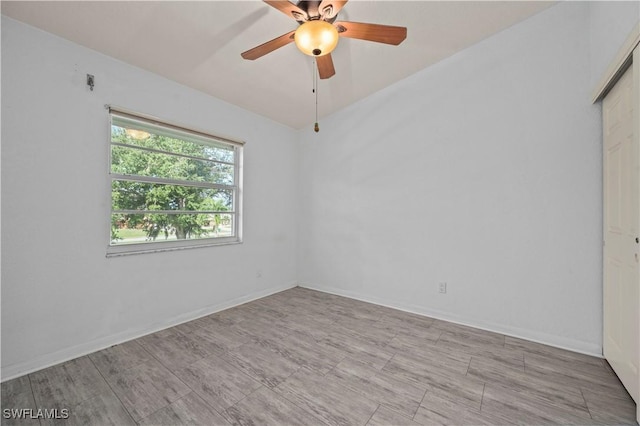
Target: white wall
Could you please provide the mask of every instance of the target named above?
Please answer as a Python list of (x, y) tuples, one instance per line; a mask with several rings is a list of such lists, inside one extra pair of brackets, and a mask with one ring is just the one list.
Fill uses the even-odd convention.
[[(8, 378), (143, 334), (229, 305), (295, 285), (296, 275), (296, 179), (297, 135), (293, 130), (241, 109), (2, 16), (2, 292), (2, 379)], [(108, 117), (104, 104), (112, 104), (245, 141), (245, 236), (244, 244), (105, 259), (109, 228)], [(85, 87), (85, 74), (95, 74), (96, 86), (92, 93)]]
[(591, 60), (590, 69), (592, 90), (598, 84), (623, 43), (640, 20), (640, 1), (594, 1), (589, 3), (590, 13), (590, 28)]
[[(321, 132), (301, 131), (299, 254), (298, 276), (300, 284), (594, 354), (601, 354), (601, 157), (599, 108), (590, 104), (589, 8), (586, 3), (561, 3), (531, 18), (320, 121)], [(437, 294), (439, 281), (448, 282), (448, 294)]]

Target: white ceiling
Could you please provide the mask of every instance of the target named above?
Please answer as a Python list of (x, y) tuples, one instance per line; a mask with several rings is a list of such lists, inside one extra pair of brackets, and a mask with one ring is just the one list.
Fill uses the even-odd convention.
[[(312, 91), (312, 58), (302, 55), (293, 43), (254, 61), (242, 60), (240, 53), (296, 28), (297, 22), (260, 1), (85, 1), (1, 1), (0, 6), (3, 14), (206, 93), (294, 128), (300, 128), (315, 121), (314, 102)], [(526, 1), (488, 2), (386, 1), (351, 0), (340, 13), (338, 19), (408, 27), (408, 37), (399, 47), (342, 38), (333, 54), (336, 75), (319, 83), (319, 115), (325, 116), (447, 57), (550, 6), (552, 2)]]

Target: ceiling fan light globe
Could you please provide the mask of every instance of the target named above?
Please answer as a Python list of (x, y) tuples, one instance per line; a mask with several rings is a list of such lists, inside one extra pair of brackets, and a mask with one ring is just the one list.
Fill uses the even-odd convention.
[(296, 31), (294, 37), (296, 45), (300, 51), (309, 56), (323, 56), (332, 52), (336, 47), (339, 38), (337, 29), (331, 24), (325, 21), (318, 20), (304, 22)]

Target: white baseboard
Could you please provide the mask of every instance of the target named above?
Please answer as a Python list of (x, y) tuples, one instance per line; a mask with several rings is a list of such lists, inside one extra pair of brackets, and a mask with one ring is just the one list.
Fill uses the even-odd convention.
[(211, 314), (286, 290), (297, 286), (297, 283), (293, 282), (286, 285), (274, 287), (213, 305), (174, 317), (161, 322), (148, 325), (144, 327), (115, 334), (41, 356), (22, 362), (1, 367), (2, 382), (15, 378), (64, 362), (119, 344), (142, 337), (149, 334), (206, 316)]
[(307, 283), (298, 283), (298, 286), (318, 291), (336, 295), (391, 308), (411, 313), (497, 333), (555, 347), (596, 357), (603, 358), (602, 349), (600, 345), (541, 332), (488, 322), (478, 321), (474, 319), (410, 304), (386, 300), (336, 288), (317, 286)]
[(274, 287), (213, 305), (138, 329), (126, 331), (41, 356), (31, 360), (2, 367), (1, 372), (2, 382), (15, 378), (119, 344), (142, 337), (146, 335), (190, 321), (298, 286), (305, 288), (358, 300), (408, 312), (502, 334), (597, 357), (602, 358), (602, 349), (599, 345), (535, 331), (480, 321), (426, 308), (420, 306), (385, 300), (335, 288), (317, 286), (306, 283), (297, 283), (293, 282), (283, 286)]

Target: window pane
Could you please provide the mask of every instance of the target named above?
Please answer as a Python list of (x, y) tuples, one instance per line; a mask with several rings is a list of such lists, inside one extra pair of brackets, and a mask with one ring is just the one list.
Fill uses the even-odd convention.
[(182, 210), (205, 211), (233, 211), (233, 191), (229, 190), (149, 183), (112, 180), (112, 210)]
[[(112, 141), (125, 144), (155, 149), (179, 154), (183, 154), (212, 160), (234, 163), (234, 149), (230, 146), (208, 144), (199, 141), (194, 138), (176, 138), (160, 134), (152, 128), (146, 128), (142, 129), (142, 126), (135, 126), (121, 127), (116, 125), (112, 125)], [(143, 135), (141, 139), (140, 134), (136, 135), (126, 130), (135, 130), (144, 132), (149, 136)]]
[(207, 240), (220, 239), (216, 243), (241, 242), (240, 224), (236, 222), (241, 215), (240, 204), (235, 205), (241, 191), (239, 175), (243, 148), (242, 143), (180, 126), (163, 123), (152, 117), (139, 117), (134, 114), (112, 110), (110, 115), (111, 121), (111, 134), (110, 179), (112, 185), (110, 223), (111, 234), (109, 255), (119, 255), (141, 251), (135, 246), (157, 243), (147, 247), (155, 250), (157, 245), (165, 246), (161, 250), (211, 244)]
[(233, 214), (157, 214), (148, 213), (144, 214), (133, 214), (129, 215), (111, 214), (111, 245), (134, 244), (184, 240), (210, 238), (233, 237), (234, 233)]
[(119, 146), (112, 146), (111, 172), (120, 174), (144, 176), (158, 177), (171, 179), (234, 185), (234, 167), (230, 165), (210, 162), (203, 160), (198, 160), (166, 154), (145, 151), (138, 149)]

